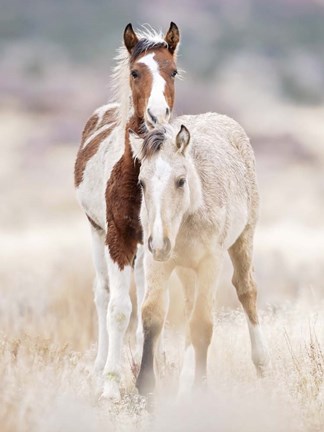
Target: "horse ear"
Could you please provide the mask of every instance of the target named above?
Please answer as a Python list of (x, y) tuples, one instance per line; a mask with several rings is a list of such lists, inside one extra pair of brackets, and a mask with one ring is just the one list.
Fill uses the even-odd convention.
[(131, 148), (133, 155), (133, 157), (139, 160), (143, 159), (142, 158), (143, 139), (135, 132), (131, 129), (129, 129), (129, 140)]
[(138, 39), (132, 27), (131, 23), (129, 23), (126, 27), (124, 31), (124, 43), (129, 53), (131, 53), (133, 49), (138, 42)]
[(179, 30), (176, 24), (172, 22), (170, 23), (170, 27), (164, 38), (168, 45), (168, 48), (171, 54), (174, 54), (180, 39), (180, 35)]
[(179, 151), (184, 155), (187, 147), (190, 141), (190, 134), (188, 129), (183, 125), (182, 124), (179, 132), (177, 135), (176, 140), (176, 144)]

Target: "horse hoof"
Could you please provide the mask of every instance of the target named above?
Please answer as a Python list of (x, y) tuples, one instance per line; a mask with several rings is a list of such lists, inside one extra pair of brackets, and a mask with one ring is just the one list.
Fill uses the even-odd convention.
[(155, 380), (150, 377), (152, 376), (148, 376), (144, 374), (140, 372), (136, 381), (136, 388), (137, 388), (140, 395), (146, 397), (153, 393), (155, 385)]
[(265, 363), (267, 364), (257, 364), (256, 367), (257, 377), (260, 378), (265, 378), (268, 376), (269, 376), (271, 369), (271, 364), (269, 363)]
[(258, 378), (264, 378), (268, 376), (271, 370), (271, 362), (270, 357), (267, 353), (262, 359), (259, 359), (259, 361), (255, 363), (256, 370)]
[(119, 387), (120, 386), (116, 383), (114, 383), (108, 382), (110, 383), (105, 383), (103, 392), (102, 393), (99, 399), (100, 400), (107, 400), (113, 402), (119, 402), (121, 398)]

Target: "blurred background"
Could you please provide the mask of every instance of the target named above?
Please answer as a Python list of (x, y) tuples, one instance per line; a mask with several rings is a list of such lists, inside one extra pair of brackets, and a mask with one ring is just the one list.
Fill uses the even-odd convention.
[[(80, 313), (73, 309), (73, 298), (82, 294), (83, 304), (89, 302), (89, 307), (83, 314), (87, 335), (83, 329), (77, 341), (72, 335), (76, 328), (70, 328), (73, 344), (80, 349), (94, 331), (93, 310), (91, 289), (93, 272), (88, 224), (76, 202), (73, 184), (73, 167), (82, 129), (88, 117), (96, 107), (110, 100), (110, 74), (116, 50), (121, 42), (124, 28), (131, 21), (135, 29), (146, 22), (165, 33), (171, 21), (176, 22), (181, 32), (181, 45), (177, 64), (186, 71), (183, 80), (177, 82), (175, 114), (215, 111), (232, 116), (244, 126), (255, 150), (262, 204), (255, 244), (255, 267), (259, 285), (261, 305), (276, 307), (287, 301), (318, 302), (324, 295), (324, 55), (324, 0), (216, 0), (164, 1), (50, 0), (0, 0), (0, 134), (1, 138), (0, 187), (2, 202), (0, 209), (0, 313), (11, 329), (20, 322), (17, 316), (32, 317), (59, 316), (62, 324), (67, 314)], [(230, 281), (231, 270), (228, 265), (217, 298), (219, 307), (237, 307), (238, 303)], [(72, 293), (70, 309), (64, 302), (66, 292)], [(36, 326), (34, 331), (49, 335), (48, 330)], [(69, 331), (66, 325), (63, 330), (66, 338)]]

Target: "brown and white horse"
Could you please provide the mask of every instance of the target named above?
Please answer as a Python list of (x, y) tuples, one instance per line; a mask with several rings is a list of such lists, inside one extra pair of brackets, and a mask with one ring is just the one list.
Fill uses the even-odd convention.
[(257, 219), (259, 199), (256, 180), (254, 155), (247, 136), (238, 123), (228, 117), (212, 113), (193, 116), (181, 116), (160, 130), (152, 130), (143, 140), (132, 134), (131, 143), (134, 154), (141, 162), (139, 178), (143, 193), (141, 216), (143, 232), (146, 291), (142, 311), (144, 334), (143, 356), (137, 383), (140, 393), (146, 395), (153, 391), (155, 381), (153, 368), (157, 344), (164, 325), (168, 304), (168, 281), (173, 271), (179, 269), (191, 269), (195, 274), (195, 293), (184, 284), (186, 301), (191, 307), (188, 314), (191, 341), (194, 347), (196, 364), (195, 384), (201, 384), (206, 373), (207, 354), (213, 331), (213, 298), (224, 255), (228, 251), (234, 267), (233, 283), (247, 317), (251, 341), (252, 359), (259, 374), (263, 373), (267, 366), (269, 358), (259, 322), (256, 304), (256, 286), (252, 266), (253, 236)]
[[(174, 102), (174, 80), (177, 74), (176, 61), (176, 54), (179, 41), (179, 30), (173, 22), (164, 37), (151, 29), (135, 33), (130, 23), (124, 30), (124, 45), (119, 51), (114, 77), (115, 101), (96, 110), (85, 126), (75, 165), (75, 183), (78, 199), (91, 224), (94, 262), (96, 272), (95, 293), (95, 301), (98, 317), (98, 351), (94, 368), (99, 372), (103, 371), (105, 381), (103, 395), (110, 398), (120, 398), (120, 392), (123, 337), (128, 326), (131, 312), (131, 303), (129, 293), (131, 273), (138, 243), (142, 242), (142, 231), (139, 219), (141, 199), (141, 190), (138, 183), (139, 161), (133, 158), (129, 138), (130, 130), (141, 136), (155, 127), (169, 122)], [(140, 286), (141, 272), (139, 268), (137, 280)], [(143, 293), (143, 287), (137, 287), (141, 297)]]

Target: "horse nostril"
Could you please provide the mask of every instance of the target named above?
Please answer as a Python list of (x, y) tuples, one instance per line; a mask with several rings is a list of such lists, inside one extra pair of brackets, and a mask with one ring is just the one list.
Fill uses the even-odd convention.
[(171, 243), (168, 237), (165, 237), (164, 240), (164, 250), (165, 254), (168, 254), (170, 251), (171, 247)]
[(151, 253), (152, 253), (152, 236), (149, 236), (148, 241), (148, 248)]
[(170, 110), (167, 106), (166, 111), (166, 112), (167, 117), (170, 113)]
[(150, 109), (147, 109), (147, 111), (149, 115), (149, 116), (151, 119), (153, 123), (157, 123), (157, 117), (156, 117), (151, 113)]

